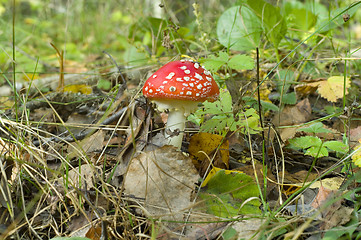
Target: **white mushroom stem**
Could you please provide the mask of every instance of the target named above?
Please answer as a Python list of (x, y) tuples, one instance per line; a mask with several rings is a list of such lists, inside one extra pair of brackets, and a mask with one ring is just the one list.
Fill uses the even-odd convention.
[(165, 137), (168, 142), (168, 145), (172, 145), (176, 147), (178, 150), (181, 149), (182, 142), (184, 134), (185, 125), (186, 119), (185, 112), (183, 108), (179, 109), (173, 109), (173, 110), (169, 112), (165, 132)]
[(152, 100), (157, 106), (159, 111), (165, 111), (167, 108), (169, 112), (168, 114), (168, 118), (165, 131), (165, 137), (167, 141), (167, 144), (175, 146), (180, 151), (181, 147), (184, 134), (185, 124), (187, 116), (188, 116), (197, 109), (199, 103), (195, 101), (185, 100), (163, 99)]

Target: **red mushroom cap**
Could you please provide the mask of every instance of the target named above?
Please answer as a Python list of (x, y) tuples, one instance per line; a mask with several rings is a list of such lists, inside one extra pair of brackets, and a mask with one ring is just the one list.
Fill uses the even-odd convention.
[(211, 102), (216, 101), (219, 95), (219, 89), (210, 72), (204, 69), (199, 63), (186, 60), (180, 60), (167, 63), (152, 75), (145, 83), (143, 89), (143, 95), (152, 100), (178, 100), (200, 102), (207, 100)]

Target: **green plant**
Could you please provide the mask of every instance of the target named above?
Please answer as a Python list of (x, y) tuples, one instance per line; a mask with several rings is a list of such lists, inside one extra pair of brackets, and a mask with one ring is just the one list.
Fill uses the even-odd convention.
[[(329, 155), (329, 151), (333, 151), (338, 153), (345, 154), (347, 153), (349, 149), (347, 145), (339, 141), (322, 141), (319, 137), (315, 136), (305, 136), (296, 138), (289, 140), (289, 147), (299, 149), (305, 150), (305, 155), (309, 155), (316, 158), (324, 157)], [(318, 123), (313, 124), (308, 127), (299, 129), (298, 131), (301, 131), (315, 134), (318, 133), (326, 133), (331, 132), (327, 129), (325, 129), (322, 123), (318, 122)]]
[(211, 71), (216, 72), (222, 67), (227, 67), (234, 70), (250, 70), (254, 68), (254, 60), (250, 57), (246, 55), (242, 54), (239, 54), (231, 56), (227, 53), (222, 51), (220, 51), (217, 56), (213, 54), (206, 58), (201, 59), (200, 61), (204, 66), (207, 69)]
[(294, 91), (289, 92), (292, 83), (294, 83), (294, 71), (280, 70), (276, 75), (275, 80), (276, 81), (274, 81), (276, 85), (277, 93), (275, 96), (276, 99), (280, 99), (280, 102), (286, 104), (296, 104), (297, 100), (297, 99), (296, 95)]
[(251, 177), (243, 173), (237, 172), (228, 173), (223, 169), (215, 174), (209, 181), (206, 186), (208, 186), (200, 193), (200, 198), (204, 200), (207, 208), (207, 212), (220, 217), (234, 217), (240, 214), (253, 215), (259, 215), (261, 212), (259, 208), (260, 206), (260, 202), (258, 198), (259, 192), (256, 184)]
[(285, 20), (281, 14), (279, 8), (275, 7), (268, 3), (262, 0), (247, 0), (245, 5), (232, 7), (223, 13), (218, 22), (217, 27), (217, 35), (220, 43), (228, 48), (236, 50), (253, 50), (260, 45), (260, 41), (262, 32), (266, 36), (267, 40), (271, 42), (274, 47), (278, 62), (280, 59), (278, 49), (279, 44), (284, 37), (287, 31), (287, 25)]
[[(258, 114), (254, 108), (250, 108), (244, 111), (241, 111), (234, 115), (233, 113), (231, 96), (230, 96), (229, 92), (221, 89), (220, 94), (219, 100), (212, 103), (208, 102), (207, 101), (203, 103), (203, 108), (196, 111), (191, 118), (195, 123), (201, 124), (200, 131), (211, 132), (224, 133), (228, 131), (236, 131), (238, 130), (244, 133), (248, 132), (252, 134), (257, 133), (261, 130), (259, 123), (259, 118)], [(206, 121), (204, 120), (205, 116), (208, 116), (212, 114), (212, 118)]]

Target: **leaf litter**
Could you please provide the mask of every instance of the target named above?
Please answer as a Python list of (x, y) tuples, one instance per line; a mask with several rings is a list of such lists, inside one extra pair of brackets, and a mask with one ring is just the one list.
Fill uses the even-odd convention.
[[(15, 112), (9, 109), (1, 116), (0, 129), (2, 136), (0, 144), (2, 166), (0, 201), (4, 218), (0, 226), (6, 226), (1, 237), (6, 237), (15, 233), (22, 236), (49, 237), (55, 234), (73, 236), (86, 236), (92, 239), (121, 238), (147, 237), (155, 233), (166, 239), (180, 236), (191, 239), (222, 237), (226, 239), (257, 237), (272, 230), (261, 214), (267, 207), (276, 214), (279, 220), (287, 225), (291, 214), (298, 222), (295, 228), (307, 223), (307, 218), (321, 230), (329, 230), (352, 221), (352, 208), (347, 205), (352, 199), (340, 195), (359, 197), (343, 183), (345, 176), (360, 169), (356, 168), (346, 169), (340, 165), (350, 151), (344, 147), (348, 140), (357, 147), (360, 137), (357, 119), (350, 124), (348, 120), (359, 117), (357, 109), (350, 107), (337, 119), (325, 118), (324, 104), (333, 103), (329, 116), (339, 110), (345, 80), (345, 94), (352, 93), (351, 83), (359, 81), (348, 77), (335, 75), (327, 78), (297, 81), (300, 76), (295, 69), (283, 85), (281, 76), (275, 84), (278, 92), (265, 115), (276, 128), (268, 128), (270, 140), (264, 147), (258, 134), (261, 130), (257, 113), (240, 94), (240, 85), (228, 81), (229, 74), (238, 79), (252, 80), (254, 73), (241, 71), (254, 68), (253, 58), (231, 50), (244, 50), (259, 45), (262, 30), (266, 30), (267, 40), (277, 49), (286, 32), (285, 21), (276, 8), (262, 1), (263, 9), (254, 2), (249, 1), (249, 7), (232, 7), (222, 15), (216, 27), (219, 43), (231, 48), (229, 52), (221, 51), (201, 60), (230, 88), (222, 92), (222, 99), (215, 104), (205, 103), (188, 125), (183, 151), (187, 153), (178, 152), (168, 146), (161, 131), (167, 115), (160, 117), (145, 99), (134, 93), (140, 77), (149, 73), (138, 69), (129, 72), (128, 89), (120, 87), (118, 92), (106, 93), (94, 86), (105, 80), (111, 87), (114, 82), (123, 84), (117, 68), (90, 72), (84, 64), (65, 69), (72, 74), (63, 74), (66, 87), (57, 93), (59, 76), (42, 76), (26, 74), (28, 81), (23, 85), (34, 99), (28, 101)], [(274, 91), (270, 74), (269, 86), (260, 86), (265, 108)], [(316, 24), (314, 19), (306, 26), (300, 19), (292, 21), (292, 27), (305, 32)], [(253, 14), (274, 16), (268, 23), (259, 18), (252, 22)], [(227, 24), (236, 18), (235, 31), (228, 31)], [(357, 166), (360, 162), (359, 153), (351, 156)], [(24, 116), (21, 123), (12, 121), (16, 116)], [(233, 72), (224, 73), (224, 66), (229, 67)], [(244, 86), (258, 87), (249, 81)], [(133, 45), (132, 52), (141, 54)], [(53, 91), (45, 96), (41, 91)], [(13, 217), (20, 212), (26, 213), (18, 217)], [(245, 36), (241, 41), (236, 34)], [(67, 61), (68, 66), (78, 63)], [(170, 47), (174, 44), (169, 42), (165, 47)], [(360, 187), (356, 180), (353, 186)], [(298, 18), (304, 17), (296, 11)], [(15, 204), (8, 200), (17, 199)], [(316, 17), (312, 12), (307, 16)], [(4, 107), (13, 105), (7, 102)], [(263, 146), (266, 154), (262, 156)]]

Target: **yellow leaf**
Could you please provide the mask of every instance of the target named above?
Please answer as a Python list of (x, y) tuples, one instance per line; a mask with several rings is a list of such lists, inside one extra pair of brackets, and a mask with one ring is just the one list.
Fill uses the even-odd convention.
[(83, 84), (79, 84), (77, 85), (68, 85), (64, 87), (64, 92), (67, 92), (80, 93), (88, 95), (92, 93), (92, 88), (90, 86)]
[(39, 78), (39, 75), (38, 74), (28, 73), (24, 73), (26, 74), (22, 76), (22, 79), (26, 81), (31, 81)]
[[(361, 167), (361, 144), (359, 144), (355, 147), (354, 148), (355, 152), (356, 151), (352, 156), (351, 158), (354, 163), (356, 166)], [(361, 143), (361, 139), (359, 139), (359, 143)]]
[(219, 167), (228, 168), (229, 156), (229, 142), (223, 137), (219, 135), (208, 133), (202, 133), (204, 132), (195, 134), (191, 137), (189, 146), (188, 150), (191, 157), (195, 166), (201, 173), (208, 168), (209, 160), (213, 160), (213, 166)]
[[(312, 189), (319, 188), (322, 186), (328, 188), (326, 189), (334, 190), (338, 190), (342, 184), (344, 180), (343, 178), (339, 177), (335, 177), (331, 178), (328, 178), (317, 181), (312, 184), (308, 187)], [(301, 187), (310, 183), (311, 182), (307, 182), (305, 183), (299, 183), (291, 184), (294, 186)]]
[(238, 173), (243, 173), (242, 171), (230, 170), (225, 170), (220, 168), (214, 167), (213, 167), (203, 182), (201, 186), (202, 187), (206, 186), (209, 181), (218, 171), (223, 170), (225, 171), (225, 174)]
[[(344, 76), (333, 76), (322, 82), (319, 82), (318, 89), (318, 93), (324, 98), (331, 102), (335, 102), (339, 99), (343, 97), (344, 85)], [(348, 93), (348, 89), (350, 86), (350, 78), (346, 77), (346, 94)]]

